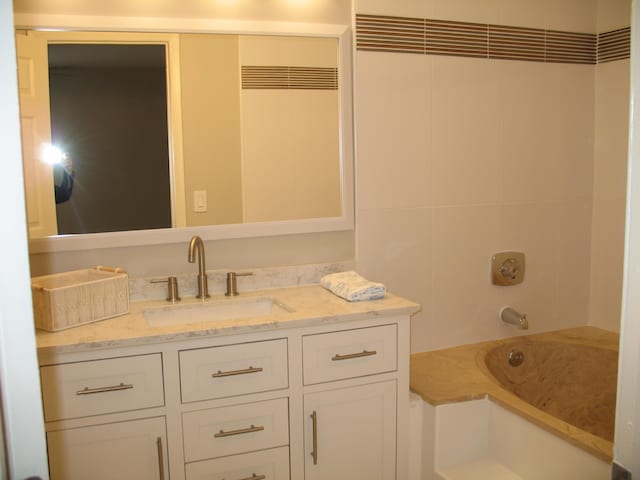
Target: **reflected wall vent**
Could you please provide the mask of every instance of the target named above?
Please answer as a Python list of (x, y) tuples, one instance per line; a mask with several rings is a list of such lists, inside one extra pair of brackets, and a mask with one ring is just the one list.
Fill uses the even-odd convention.
[(241, 66), (242, 86), (243, 89), (275, 89), (338, 90), (338, 69), (334, 67), (307, 67), (285, 66)]

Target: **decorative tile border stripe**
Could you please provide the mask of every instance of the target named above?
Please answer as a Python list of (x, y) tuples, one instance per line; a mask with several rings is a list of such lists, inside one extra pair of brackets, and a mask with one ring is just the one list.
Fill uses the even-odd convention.
[(415, 18), (357, 14), (356, 19), (356, 44), (358, 50), (367, 51), (394, 52), (532, 61), (563, 63), (594, 64), (598, 61), (608, 61), (623, 58), (628, 58), (630, 41), (629, 28), (601, 34), (579, 33), (509, 26)]
[(625, 28), (598, 34), (598, 46), (597, 53), (598, 63), (602, 63), (617, 60), (630, 58), (630, 44), (631, 30), (629, 26)]
[(338, 90), (338, 69), (334, 67), (305, 67), (283, 66), (241, 66), (242, 89), (299, 89), (322, 90)]

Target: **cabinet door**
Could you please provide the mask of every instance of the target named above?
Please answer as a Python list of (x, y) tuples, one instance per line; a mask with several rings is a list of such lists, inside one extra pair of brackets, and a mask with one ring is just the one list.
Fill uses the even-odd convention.
[(164, 417), (153, 418), (49, 432), (47, 437), (51, 480), (163, 480), (167, 478), (166, 430)]
[(305, 480), (390, 480), (396, 478), (396, 382), (395, 380), (304, 395), (305, 473)]

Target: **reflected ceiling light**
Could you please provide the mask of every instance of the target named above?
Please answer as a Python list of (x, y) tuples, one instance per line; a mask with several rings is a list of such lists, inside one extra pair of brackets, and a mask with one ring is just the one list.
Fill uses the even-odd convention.
[(67, 157), (67, 154), (63, 152), (60, 148), (54, 145), (50, 144), (43, 144), (41, 151), (41, 159), (45, 162), (52, 165), (59, 164)]

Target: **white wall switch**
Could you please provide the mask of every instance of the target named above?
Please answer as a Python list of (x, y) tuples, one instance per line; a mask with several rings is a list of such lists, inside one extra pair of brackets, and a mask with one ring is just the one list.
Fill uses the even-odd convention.
[(193, 212), (207, 212), (207, 190), (201, 190), (199, 191), (193, 191), (193, 205), (194, 203)]

